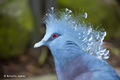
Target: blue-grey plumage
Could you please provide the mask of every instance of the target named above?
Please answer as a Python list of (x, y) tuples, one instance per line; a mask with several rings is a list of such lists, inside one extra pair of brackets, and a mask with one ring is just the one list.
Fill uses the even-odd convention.
[[(50, 13), (46, 14), (45, 22), (46, 26), (46, 33), (44, 37), (40, 42), (36, 43), (34, 47), (39, 47), (43, 45), (47, 46), (51, 51), (52, 54), (54, 58), (55, 63), (55, 67), (57, 75), (58, 80), (120, 80), (119, 76), (117, 74), (111, 66), (104, 60), (102, 59), (107, 59), (109, 51), (107, 50), (102, 46), (103, 40), (106, 34), (106, 32), (104, 32), (96, 30), (93, 29), (90, 24), (85, 24), (84, 20), (80, 15), (81, 20), (80, 20), (76, 17), (73, 15), (71, 10), (65, 9), (65, 11), (61, 12), (57, 12), (55, 9), (54, 11), (52, 6)], [(87, 13), (86, 13), (82, 16), (85, 18), (87, 18)]]

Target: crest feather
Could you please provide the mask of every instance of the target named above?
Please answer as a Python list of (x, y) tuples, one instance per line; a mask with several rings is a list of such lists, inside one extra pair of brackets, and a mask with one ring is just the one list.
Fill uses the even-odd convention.
[(50, 23), (54, 23), (56, 21), (61, 21), (68, 25), (72, 25), (71, 26), (76, 34), (78, 38), (77, 37), (76, 42), (79, 46), (81, 48), (88, 53), (97, 57), (100, 59), (107, 59), (109, 58), (108, 53), (109, 55), (109, 50), (106, 49), (102, 46), (105, 35), (106, 37), (106, 32), (103, 30), (97, 30), (92, 27), (94, 26), (89, 23), (87, 23), (89, 24), (85, 23), (85, 18), (87, 18), (87, 14), (85, 11), (85, 14), (79, 14), (79, 16), (75, 16), (72, 12), (71, 10), (67, 9), (67, 8), (60, 11), (57, 10), (52, 7), (48, 12), (45, 17), (44, 20), (44, 22), (46, 25)]

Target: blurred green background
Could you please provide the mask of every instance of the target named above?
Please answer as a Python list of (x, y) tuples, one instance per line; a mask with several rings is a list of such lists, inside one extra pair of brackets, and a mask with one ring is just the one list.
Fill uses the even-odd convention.
[[(75, 13), (80, 11), (78, 10), (82, 10), (88, 14), (88, 18), (86, 20), (90, 22), (94, 25), (94, 27), (100, 26), (100, 28), (104, 28), (106, 30), (107, 34), (105, 38), (106, 45), (107, 45), (110, 50), (110, 59), (108, 59), (108, 62), (114, 67), (120, 68), (120, 1), (118, 0), (0, 0), (0, 71), (1, 76), (2, 78), (4, 74), (23, 74), (29, 76), (33, 76), (40, 75), (48, 73), (55, 73), (53, 59), (48, 48), (44, 47), (36, 49), (33, 49), (33, 45), (37, 42), (41, 40), (45, 33), (45, 26), (42, 22), (45, 14), (47, 10), (51, 8), (53, 6), (58, 9), (61, 9), (66, 8), (70, 9)], [(23, 68), (19, 67), (22, 66)]]

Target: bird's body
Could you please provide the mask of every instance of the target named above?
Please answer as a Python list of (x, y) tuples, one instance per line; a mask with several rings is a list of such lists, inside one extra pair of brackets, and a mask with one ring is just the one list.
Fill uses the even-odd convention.
[[(66, 11), (59, 14), (59, 13), (54, 12), (53, 7), (51, 13), (45, 15), (47, 16), (45, 19), (46, 29), (46, 33), (44, 38), (39, 42), (35, 44), (35, 47), (38, 47), (44, 45), (48, 46), (48, 47), (51, 51), (54, 58), (55, 66), (56, 71), (58, 80), (120, 80), (119, 76), (117, 74), (111, 66), (104, 60), (108, 58), (107, 53), (108, 55), (109, 51), (103, 48), (102, 45), (104, 37), (106, 34), (106, 32), (102, 32), (95, 30), (94, 31), (91, 27), (87, 27), (87, 25), (83, 22), (84, 23), (79, 23), (79, 19), (78, 21), (74, 20), (77, 19), (71, 14), (71, 10), (66, 9)], [(72, 17), (70, 16), (72, 15)], [(103, 57), (104, 59), (102, 59)], [(85, 17), (86, 19), (86, 16)]]
[[(69, 49), (68, 46), (65, 48), (68, 48), (64, 50), (64, 49), (57, 50), (57, 53), (55, 54), (60, 54), (62, 55), (67, 53), (71, 53), (73, 54), (72, 56), (68, 56), (69, 54), (66, 55), (61, 57), (61, 59), (59, 56), (54, 57), (56, 70), (57, 75), (58, 79), (59, 80), (119, 80), (119, 78), (116, 73), (111, 66), (109, 66), (106, 62), (106, 61), (98, 59), (96, 57), (89, 54), (83, 51), (81, 51), (79, 47), (75, 45), (70, 44), (69, 47), (70, 45)], [(73, 46), (74, 48), (74, 49), (72, 48)]]

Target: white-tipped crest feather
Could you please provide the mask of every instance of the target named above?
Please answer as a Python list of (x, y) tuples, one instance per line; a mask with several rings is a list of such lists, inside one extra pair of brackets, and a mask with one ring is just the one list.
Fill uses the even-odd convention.
[[(92, 26), (89, 22), (89, 24), (86, 24), (84, 20), (85, 20), (86, 17), (87, 19), (87, 15), (86, 11), (85, 14), (80, 14), (80, 16), (75, 17), (75, 15), (73, 15), (72, 11), (66, 8), (67, 9), (64, 9), (61, 11), (56, 10), (52, 7), (46, 15), (44, 19), (46, 25), (51, 24), (53, 24), (57, 22), (61, 22), (67, 25), (71, 25), (68, 27), (72, 27), (74, 32), (77, 34), (74, 34), (78, 36), (77, 37), (79, 38), (75, 39), (77, 44), (78, 44), (78, 46), (88, 53), (97, 57), (101, 59), (107, 59), (109, 58), (108, 53), (109, 55), (109, 50), (106, 49), (102, 46), (105, 35), (106, 37), (106, 32), (104, 31), (96, 30), (91, 27)], [(63, 29), (62, 27), (61, 29)]]

